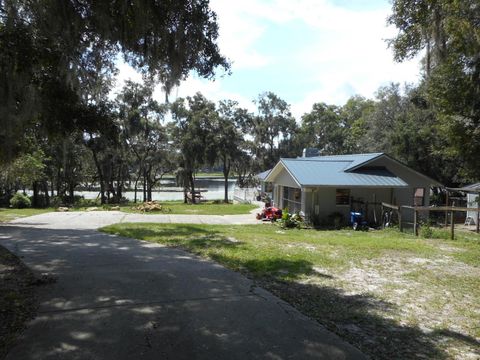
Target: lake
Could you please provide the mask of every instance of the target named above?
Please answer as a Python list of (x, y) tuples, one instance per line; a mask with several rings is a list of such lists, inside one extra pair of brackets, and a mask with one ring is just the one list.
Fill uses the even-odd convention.
[[(206, 200), (216, 200), (224, 198), (224, 178), (197, 178), (195, 181), (195, 188), (201, 190), (208, 190), (202, 194)], [(160, 183), (160, 188), (152, 192), (152, 200), (166, 201), (179, 200), (183, 200), (183, 189), (176, 186), (175, 179), (169, 179), (162, 179)], [(83, 196), (87, 199), (94, 199), (99, 196), (99, 192), (95, 191), (76, 191), (75, 194)], [(236, 179), (229, 179), (228, 184), (228, 189), (229, 199), (232, 200)], [(134, 191), (124, 191), (123, 196), (130, 200), (134, 200)], [(143, 200), (143, 195), (142, 191), (137, 191), (137, 200)]]

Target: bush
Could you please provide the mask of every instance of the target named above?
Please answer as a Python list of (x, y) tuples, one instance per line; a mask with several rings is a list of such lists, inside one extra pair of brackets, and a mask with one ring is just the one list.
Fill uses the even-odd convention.
[(10, 200), (10, 205), (14, 208), (20, 209), (23, 208), (27, 208), (31, 207), (31, 202), (28, 196), (24, 195), (20, 193), (16, 193)]
[(50, 198), (50, 206), (55, 207), (59, 207), (63, 205), (63, 199), (59, 196), (54, 196)]
[(78, 207), (95, 207), (100, 205), (100, 202), (96, 199), (86, 199), (82, 197), (78, 199), (77, 199), (75, 203), (75, 206)]
[(279, 221), (281, 227), (284, 228), (302, 228), (304, 224), (304, 220), (303, 219), (298, 213), (294, 214), (292, 214), (288, 213), (288, 209), (284, 209), (282, 213), (282, 217)]

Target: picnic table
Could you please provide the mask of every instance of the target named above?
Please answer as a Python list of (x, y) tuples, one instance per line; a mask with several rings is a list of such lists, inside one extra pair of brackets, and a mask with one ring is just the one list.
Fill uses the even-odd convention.
[[(206, 201), (205, 197), (202, 195), (202, 191), (196, 191), (192, 192), (188, 192), (187, 194), (187, 198), (189, 202), (193, 202), (193, 200), (194, 198), (196, 203), (197, 202)], [(205, 191), (203, 191), (203, 192), (207, 192)]]

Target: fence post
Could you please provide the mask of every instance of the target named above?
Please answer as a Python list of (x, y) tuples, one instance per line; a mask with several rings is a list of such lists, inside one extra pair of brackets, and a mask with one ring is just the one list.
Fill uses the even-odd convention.
[(399, 227), (399, 231), (401, 232), (403, 231), (402, 218), (402, 209), (400, 205), (398, 208), (398, 213)]
[(415, 208), (414, 210), (414, 232), (415, 236), (418, 236), (418, 231), (417, 216), (417, 212)]
[(477, 198), (477, 211), (476, 216), (477, 214), (476, 219), (476, 233), (479, 233), (480, 227), (479, 220), (480, 222), (480, 203)]
[[(445, 214), (445, 227), (448, 227), (448, 212), (446, 209)], [(445, 206), (448, 207), (449, 205), (449, 193), (447, 189), (446, 194), (446, 202)]]
[(385, 229), (384, 216), (384, 207), (382, 203), (381, 210), (381, 220), (380, 218), (382, 229)]
[(454, 212), (452, 209), (451, 214), (451, 234), (450, 239), (453, 240), (454, 240), (454, 223), (455, 225), (454, 220)]

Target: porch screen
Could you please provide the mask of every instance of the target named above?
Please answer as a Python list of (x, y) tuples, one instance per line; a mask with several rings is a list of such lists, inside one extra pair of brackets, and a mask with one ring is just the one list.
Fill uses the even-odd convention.
[(283, 209), (288, 208), (288, 212), (291, 213), (296, 213), (301, 211), (301, 190), (296, 188), (287, 187), (283, 187)]

